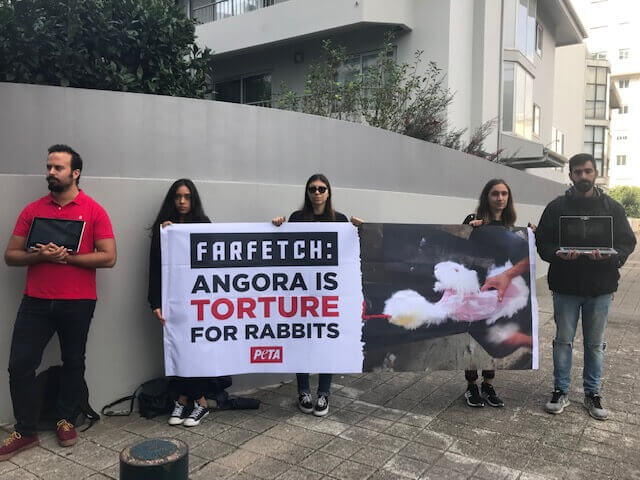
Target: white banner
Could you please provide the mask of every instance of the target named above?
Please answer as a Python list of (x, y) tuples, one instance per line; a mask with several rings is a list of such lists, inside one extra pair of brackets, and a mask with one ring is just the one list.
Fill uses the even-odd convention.
[(173, 224), (161, 230), (162, 268), (162, 310), (167, 321), (164, 331), (165, 371), (168, 376), (203, 377), (262, 372), (297, 373), (340, 373), (361, 372), (363, 363), (362, 330), (362, 307), (363, 303), (359, 240), (356, 228), (347, 223), (287, 223), (279, 228), (268, 224)]

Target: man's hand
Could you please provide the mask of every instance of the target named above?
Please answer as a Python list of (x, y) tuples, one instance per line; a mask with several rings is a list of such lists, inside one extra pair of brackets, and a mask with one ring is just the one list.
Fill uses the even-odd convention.
[(580, 254), (578, 251), (574, 250), (566, 251), (562, 251), (558, 250), (557, 252), (556, 250), (556, 256), (563, 260), (570, 261), (576, 260), (579, 256)]
[(498, 301), (502, 302), (505, 293), (511, 282), (511, 276), (506, 272), (497, 275), (486, 279), (484, 284), (481, 289), (482, 292), (487, 291), (493, 289), (497, 290), (498, 294)]
[(163, 327), (166, 323), (166, 319), (163, 317), (161, 308), (157, 308), (153, 310), (153, 313), (158, 320), (159, 320)]
[(69, 253), (65, 247), (59, 246), (51, 242), (47, 244), (36, 244), (36, 252), (43, 262), (44, 261), (54, 263), (66, 264), (69, 256)]
[(602, 253), (597, 249), (592, 252), (587, 254), (587, 256), (590, 260), (597, 261), (606, 260), (611, 258), (611, 254), (604, 254)]

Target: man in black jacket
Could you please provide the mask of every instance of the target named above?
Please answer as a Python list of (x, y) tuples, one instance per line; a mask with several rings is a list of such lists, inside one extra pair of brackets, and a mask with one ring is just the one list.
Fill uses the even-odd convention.
[[(545, 411), (558, 415), (569, 403), (568, 396), (572, 359), (572, 349), (579, 316), (581, 310), (584, 342), (584, 359), (583, 382), (585, 398), (584, 405), (592, 417), (604, 421), (609, 414), (602, 406), (599, 391), (605, 350), (604, 334), (609, 308), (613, 294), (617, 290), (620, 268), (634, 249), (636, 241), (622, 206), (595, 186), (597, 172), (593, 156), (586, 154), (576, 154), (569, 161), (569, 176), (574, 185), (565, 195), (555, 199), (545, 208), (536, 231), (536, 246), (541, 258), (550, 263), (548, 275), (549, 288), (553, 292), (554, 318), (557, 329), (553, 343), (554, 389), (551, 400), (545, 404)], [(585, 255), (575, 251), (564, 253), (559, 251), (559, 217), (568, 215), (591, 216), (611, 216), (613, 220), (613, 247), (618, 253), (614, 255), (604, 255), (597, 250)]]

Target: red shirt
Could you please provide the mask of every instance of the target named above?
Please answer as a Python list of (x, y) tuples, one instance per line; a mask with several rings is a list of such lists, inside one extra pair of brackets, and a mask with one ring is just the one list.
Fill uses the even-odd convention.
[[(27, 237), (33, 218), (38, 217), (80, 220), (85, 221), (85, 226), (78, 254), (94, 253), (95, 249), (95, 240), (114, 238), (110, 220), (104, 208), (81, 190), (75, 199), (64, 206), (60, 206), (55, 200), (51, 194), (45, 196), (27, 205), (18, 217), (13, 233), (14, 236)], [(28, 266), (25, 294), (32, 297), (48, 299), (96, 299), (96, 270), (65, 264), (43, 262)]]

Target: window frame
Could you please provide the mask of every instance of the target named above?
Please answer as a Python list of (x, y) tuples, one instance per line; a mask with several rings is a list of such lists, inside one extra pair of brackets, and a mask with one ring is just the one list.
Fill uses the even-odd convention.
[[(213, 87), (213, 100), (225, 102), (227, 100), (221, 100), (216, 98), (216, 86), (223, 83), (239, 81), (240, 83), (240, 102), (228, 102), (229, 103), (236, 103), (246, 105), (254, 105), (271, 107), (273, 100), (273, 91), (271, 88), (271, 95), (269, 99), (252, 102), (246, 102), (245, 93), (245, 80), (255, 77), (266, 76), (272, 77), (272, 71), (262, 71), (253, 73), (255, 72), (235, 76), (215, 81)], [(270, 81), (272, 88), (273, 86), (272, 80)]]

